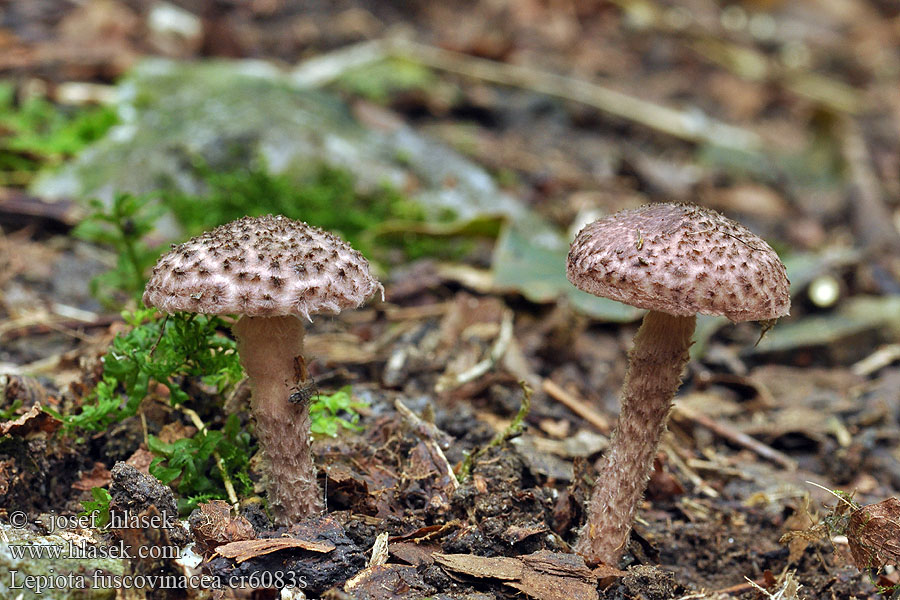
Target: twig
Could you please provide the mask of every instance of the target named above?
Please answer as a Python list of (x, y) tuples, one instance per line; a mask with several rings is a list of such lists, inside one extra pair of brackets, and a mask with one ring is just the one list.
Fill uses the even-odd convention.
[(654, 103), (586, 81), (531, 68), (483, 59), (399, 38), (387, 39), (390, 54), (434, 68), (498, 84), (529, 89), (540, 93), (586, 104), (604, 112), (626, 119), (679, 138), (747, 152), (758, 152), (762, 147), (762, 140), (756, 133), (712, 119), (699, 110), (681, 111)]
[(151, 347), (148, 356), (152, 357), (155, 352), (165, 333), (165, 328), (167, 324), (170, 315), (167, 312), (164, 317), (163, 321), (160, 327), (160, 331), (159, 335)]
[(439, 428), (433, 423), (418, 416), (401, 401), (397, 399), (394, 404), (395, 408), (408, 423), (413, 426), (418, 436), (436, 441), (441, 448), (448, 448), (452, 440), (451, 436)]
[(499, 446), (511, 439), (520, 435), (525, 427), (524, 421), (530, 411), (531, 399), (533, 392), (532, 388), (524, 381), (519, 381), (523, 394), (523, 398), (519, 410), (513, 420), (504, 430), (497, 433), (488, 444), (467, 455), (460, 468), (458, 478), (461, 483), (469, 477), (477, 459), (481, 457), (488, 449)]
[(839, 122), (839, 130), (841, 137), (843, 158), (847, 166), (852, 186), (852, 197), (849, 204), (854, 213), (857, 238), (862, 241), (865, 247), (870, 250), (885, 248), (900, 249), (900, 236), (893, 224), (890, 210), (886, 204), (880, 181), (872, 165), (872, 160), (864, 138), (857, 121), (851, 117), (845, 115)]
[(345, 47), (329, 53), (316, 56), (303, 62), (291, 72), (290, 78), (294, 84), (303, 87), (321, 87), (328, 84), (337, 79), (352, 69), (363, 67), (380, 61), (388, 57), (387, 46), (384, 40), (372, 40)]
[(900, 344), (890, 344), (879, 348), (873, 353), (852, 365), (851, 370), (854, 374), (865, 377), (883, 368), (900, 359)]
[(483, 59), (397, 37), (368, 41), (307, 60), (289, 75), (295, 84), (302, 87), (320, 87), (333, 81), (351, 69), (363, 67), (388, 58), (404, 59), (437, 69), (497, 84), (527, 89), (547, 95), (582, 103), (607, 113), (685, 140), (716, 145), (746, 152), (759, 152), (763, 146), (762, 138), (754, 132), (710, 118), (699, 109), (683, 111), (664, 106), (587, 81), (536, 69)]
[(395, 401), (394, 406), (404, 419), (408, 421), (413, 427), (416, 434), (428, 448), (436, 462), (440, 463), (449, 479), (450, 485), (454, 492), (459, 486), (459, 482), (436, 437), (439, 431), (435, 425), (423, 420), (414, 413), (398, 398)]
[(550, 379), (544, 379), (541, 385), (543, 391), (551, 397), (564, 405), (577, 415), (592, 425), (602, 433), (608, 434), (611, 429), (609, 422), (603, 415), (599, 413), (582, 400), (561, 387)]
[(752, 589), (758, 589), (760, 582), (766, 583), (762, 580), (753, 581), (746, 577), (746, 582), (737, 584), (724, 588), (712, 591), (708, 591), (694, 592), (676, 599), (677, 600), (698, 600), (719, 598), (722, 595), (732, 595), (741, 594)]
[(0, 340), (7, 342), (27, 336), (40, 335), (50, 332), (56, 332), (88, 342), (94, 341), (91, 337), (76, 330), (99, 327), (106, 327), (122, 318), (116, 315), (97, 315), (95, 320), (86, 321), (81, 317), (75, 318), (62, 314), (56, 310), (51, 312), (41, 309), (19, 315), (0, 324)]
[(449, 309), (451, 302), (440, 302), (431, 304), (408, 306), (399, 306), (387, 304), (378, 308), (383, 310), (386, 318), (391, 321), (417, 320), (421, 320), (432, 317), (443, 316)]
[(721, 595), (731, 595), (745, 592), (752, 589), (751, 585), (745, 582), (718, 590), (707, 592), (695, 592), (678, 598), (675, 600), (701, 600), (717, 598)]
[(803, 587), (800, 583), (793, 578), (793, 571), (787, 571), (780, 585), (780, 589), (773, 593), (768, 591), (760, 585), (747, 577), (745, 579), (749, 585), (758, 591), (766, 595), (767, 600), (795, 600), (797, 597), (797, 591)]
[(441, 393), (458, 387), (474, 380), (485, 374), (500, 361), (508, 348), (513, 336), (513, 312), (507, 308), (503, 314), (499, 332), (488, 356), (477, 363), (467, 370), (450, 377), (441, 376), (435, 386), (435, 391)]
[(700, 475), (683, 460), (671, 443), (663, 443), (663, 449), (669, 461), (689, 479), (694, 486), (706, 496), (712, 498), (719, 498), (719, 493), (707, 484)]
[[(223, 483), (230, 502), (236, 511), (239, 507), (239, 502), (233, 484), (225, 466), (224, 462), (218, 451), (214, 451), (213, 456), (223, 479)], [(192, 409), (182, 406), (177, 407), (188, 416), (195, 427), (204, 434), (208, 431), (206, 426), (197, 413)]]
[(672, 411), (711, 431), (721, 437), (738, 445), (751, 450), (760, 456), (778, 464), (791, 471), (796, 470), (798, 464), (793, 459), (781, 452), (726, 424), (718, 422), (703, 414), (694, 411), (677, 404)]

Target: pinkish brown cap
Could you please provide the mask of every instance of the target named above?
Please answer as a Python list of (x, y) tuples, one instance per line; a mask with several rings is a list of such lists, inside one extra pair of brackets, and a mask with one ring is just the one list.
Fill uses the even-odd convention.
[(235, 314), (266, 317), (292, 315), (308, 318), (314, 313), (338, 313), (344, 309), (358, 307), (383, 286), (371, 276), (367, 260), (337, 236), (299, 221), (269, 215), (261, 217), (245, 217), (221, 226), (176, 246), (158, 260), (143, 295), (143, 303), (169, 313), (180, 311), (209, 314)]
[(790, 309), (789, 283), (784, 266), (777, 255), (767, 243), (744, 227), (714, 211), (694, 205), (660, 203), (623, 211), (587, 225), (580, 231), (572, 245), (568, 256), (567, 275), (570, 282), (584, 291), (637, 307), (682, 316), (698, 314), (722, 315), (735, 322), (768, 320), (787, 315)]

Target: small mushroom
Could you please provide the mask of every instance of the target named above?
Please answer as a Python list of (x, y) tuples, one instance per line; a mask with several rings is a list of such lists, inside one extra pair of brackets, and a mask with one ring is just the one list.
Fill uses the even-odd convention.
[(220, 315), (241, 315), (233, 327), (240, 359), (252, 385), (251, 408), (266, 468), (269, 503), (277, 522), (285, 524), (319, 513), (324, 508), (310, 451), (310, 425), (308, 401), (292, 401), (292, 391), (301, 387), (307, 377), (303, 355), (304, 319), (315, 313), (337, 313), (346, 308), (357, 308), (383, 286), (370, 275), (367, 260), (336, 236), (296, 220), (270, 215), (256, 218), (247, 217), (228, 223), (174, 247), (159, 259), (143, 294), (143, 303), (167, 313), (180, 311)]
[(627, 541), (636, 507), (642, 497), (662, 433), (689, 354), (697, 313), (725, 316), (734, 322), (772, 320), (790, 313), (789, 283), (784, 266), (770, 246), (744, 227), (714, 211), (691, 205), (661, 203), (623, 211), (589, 224), (579, 232), (568, 254), (567, 275), (570, 282), (586, 292), (649, 310), (636, 334), (623, 389), (618, 423), (587, 507), (587, 520), (574, 548), (591, 564), (617, 565)]

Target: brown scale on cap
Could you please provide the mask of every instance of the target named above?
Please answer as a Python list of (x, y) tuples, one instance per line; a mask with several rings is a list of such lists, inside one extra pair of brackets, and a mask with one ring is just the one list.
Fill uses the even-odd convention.
[[(294, 315), (309, 319), (310, 315), (320, 313), (337, 313), (344, 309), (357, 307), (383, 287), (370, 275), (368, 263), (363, 256), (334, 235), (299, 221), (271, 215), (257, 218), (246, 217), (221, 226), (175, 247), (158, 261), (143, 296), (143, 303), (168, 313), (186, 311), (208, 314), (242, 314), (250, 316), (273, 316)], [(209, 289), (223, 290), (215, 295), (208, 294)], [(242, 266), (235, 272), (232, 262)]]
[(613, 299), (636, 307), (683, 316), (698, 314), (722, 315), (733, 321), (767, 320), (786, 315), (789, 310), (788, 282), (783, 264), (768, 244), (743, 226), (713, 211), (698, 206), (674, 204), (657, 204), (621, 212), (589, 224), (581, 230), (571, 248), (567, 273), (569, 280), (577, 287), (592, 294)]
[(622, 393), (622, 405), (618, 423), (587, 506), (587, 520), (574, 547), (589, 564), (617, 564), (627, 542), (636, 507), (641, 500), (673, 399), (687, 361), (697, 313), (723, 315), (734, 321), (775, 319), (790, 312), (789, 284), (784, 267), (771, 247), (744, 227), (708, 209), (690, 205), (658, 204), (616, 214), (585, 226), (571, 246), (566, 274), (571, 282), (584, 291), (649, 310), (635, 337)]

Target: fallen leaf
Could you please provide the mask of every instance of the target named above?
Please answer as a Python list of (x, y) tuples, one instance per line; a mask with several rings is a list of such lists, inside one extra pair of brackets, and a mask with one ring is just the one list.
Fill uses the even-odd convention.
[(900, 565), (900, 499), (893, 497), (878, 503), (861, 507), (852, 513), (847, 535), (851, 553), (855, 564), (860, 570), (879, 569), (886, 565)]
[(242, 516), (232, 517), (230, 504), (222, 500), (213, 500), (208, 503), (200, 503), (199, 508), (199, 514), (192, 515), (190, 521), (192, 533), (205, 554), (211, 553), (214, 548), (233, 542), (246, 541), (255, 538), (256, 534), (250, 522)]
[(591, 295), (576, 288), (566, 278), (566, 268), (567, 244), (556, 248), (550, 248), (535, 243), (523, 233), (511, 226), (503, 228), (495, 247), (492, 264), (495, 285), (499, 288), (517, 290), (527, 299), (536, 303), (550, 303), (563, 296), (575, 307), (589, 316), (609, 322), (628, 322), (636, 320), (642, 311), (615, 301)]
[(410, 542), (397, 542), (389, 544), (388, 548), (390, 555), (414, 566), (429, 565), (433, 564), (432, 554), (440, 548), (435, 544), (421, 544)]
[(801, 320), (777, 326), (765, 336), (759, 344), (747, 353), (783, 352), (805, 347), (836, 344), (842, 340), (865, 331), (881, 329), (893, 329), (900, 320), (900, 296), (888, 295), (879, 297), (860, 296), (849, 299), (837, 310), (826, 315), (808, 316)]
[(155, 456), (142, 445), (127, 459), (126, 463), (146, 475), (149, 475), (149, 466)]
[(0, 423), (0, 435), (14, 435), (19, 437), (23, 437), (36, 432), (52, 433), (59, 429), (62, 424), (60, 420), (47, 413), (42, 411), (40, 403), (35, 403), (27, 412), (16, 419)]
[(260, 556), (287, 549), (297, 548), (314, 552), (326, 553), (336, 549), (333, 544), (325, 542), (315, 542), (293, 538), (266, 538), (233, 542), (216, 547), (216, 552), (222, 556), (234, 559), (238, 563)]
[(82, 491), (88, 491), (95, 487), (105, 487), (111, 482), (111, 473), (102, 462), (96, 462), (90, 472), (82, 473), (81, 478), (71, 485), (73, 490)]

